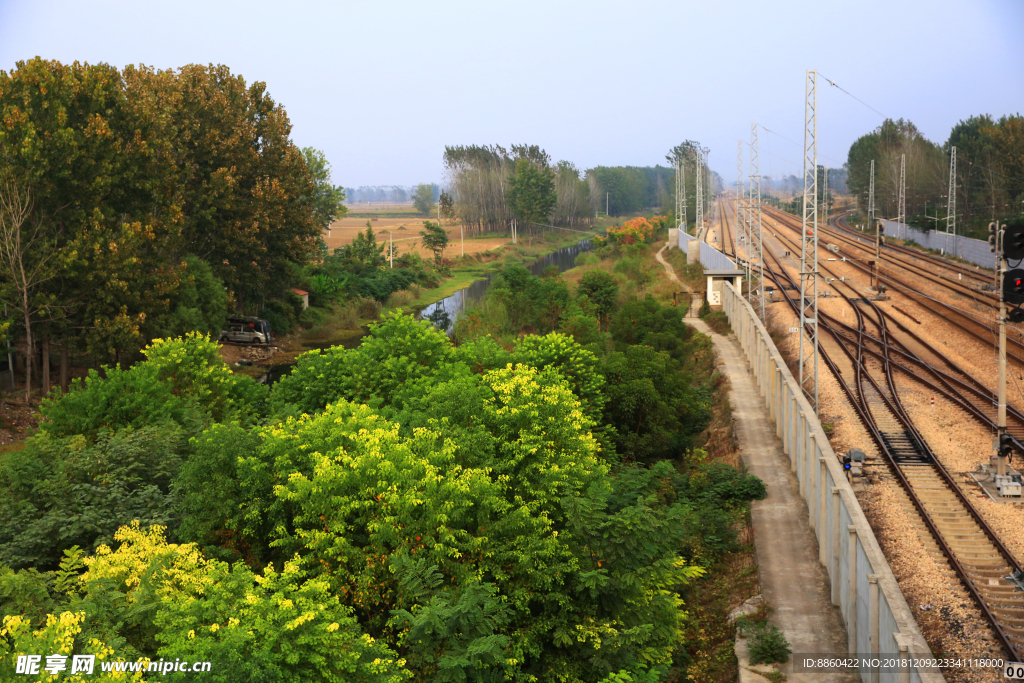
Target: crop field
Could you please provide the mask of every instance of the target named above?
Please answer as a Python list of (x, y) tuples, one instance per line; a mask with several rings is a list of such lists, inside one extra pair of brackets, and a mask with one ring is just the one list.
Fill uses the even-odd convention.
[[(431, 253), (422, 246), (419, 233), (423, 228), (425, 218), (411, 214), (409, 218), (382, 217), (374, 219), (360, 218), (346, 218), (334, 222), (325, 239), (330, 250), (349, 244), (357, 234), (364, 231), (368, 220), (377, 236), (378, 243), (385, 242), (389, 239), (389, 230), (392, 232), (398, 255), (415, 251), (425, 258), (430, 257)], [(467, 238), (465, 242), (465, 254), (472, 254), (491, 250), (499, 247), (510, 241), (508, 237), (501, 235)], [(452, 257), (461, 254), (459, 225), (446, 228), (451, 240), (445, 256)]]

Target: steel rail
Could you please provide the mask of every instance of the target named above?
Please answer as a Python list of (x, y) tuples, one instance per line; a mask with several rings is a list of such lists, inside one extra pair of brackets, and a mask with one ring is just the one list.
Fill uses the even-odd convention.
[[(986, 323), (974, 318), (968, 313), (930, 297), (919, 291), (915, 287), (895, 278), (878, 273), (878, 280), (906, 296), (926, 309), (937, 307), (941, 309), (946, 319), (965, 332), (988, 346), (995, 348), (997, 344), (995, 338), (998, 332)], [(1012, 338), (1007, 338), (1007, 357), (1024, 367), (1024, 343)], [(846, 252), (847, 263), (870, 277), (871, 269), (852, 254)], [(799, 228), (789, 224), (792, 219), (786, 218), (782, 223), (788, 228), (799, 232)], [(841, 250), (838, 254), (843, 255)]]
[[(867, 370), (863, 357), (865, 328), (863, 312), (844, 294), (840, 293), (852, 306), (858, 317), (858, 338), (854, 350), (829, 323), (830, 316), (825, 316), (825, 328), (853, 364), (858, 384), (866, 379), (892, 414), (911, 436), (915, 448), (929, 457), (931, 468), (937, 472), (955, 498), (967, 509), (974, 522), (990, 540), (1003, 561), (1009, 566), (1019, 571), (1021, 567), (963, 493), (949, 474), (934, 456), (899, 402), (892, 377), (891, 364), (886, 353), (882, 354), (885, 379), (894, 399), (890, 401)], [(938, 545), (994, 630), (1000, 643), (1013, 658), (1019, 657), (1018, 652), (953, 550), (949, 545), (919, 498), (875, 421), (862, 390), (854, 392), (844, 378), (838, 366), (824, 349), (819, 347), (819, 353), (843, 390), (861, 421), (872, 437)], [(766, 249), (778, 269), (769, 266), (768, 273), (783, 293), (787, 291), (781, 278), (785, 278), (792, 288), (795, 284), (773, 251)], [(883, 351), (887, 351), (891, 344), (885, 337), (884, 316), (879, 315), (880, 322), (876, 325), (882, 332)], [(792, 310), (799, 316), (798, 307), (787, 293), (785, 297)], [(872, 304), (874, 310), (881, 311)]]

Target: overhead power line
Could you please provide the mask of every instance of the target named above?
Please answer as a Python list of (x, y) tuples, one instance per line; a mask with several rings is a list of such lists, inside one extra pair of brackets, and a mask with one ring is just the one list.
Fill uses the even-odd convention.
[(843, 92), (880, 116), (884, 119), (890, 118), (854, 95), (837, 84), (832, 80), (828, 78), (823, 74), (821, 74), (824, 79), (829, 82), (830, 85), (837, 88)]

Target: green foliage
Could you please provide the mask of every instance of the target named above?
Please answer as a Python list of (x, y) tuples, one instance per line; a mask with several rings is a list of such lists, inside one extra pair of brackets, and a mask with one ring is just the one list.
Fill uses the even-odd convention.
[(301, 149), (313, 186), (313, 195), (306, 200), (312, 205), (312, 210), (315, 222), (324, 229), (328, 228), (334, 220), (344, 217), (347, 211), (343, 203), (345, 199), (345, 191), (343, 187), (331, 185), (331, 169), (326, 157), (322, 152), (311, 147)]
[(346, 272), (364, 276), (385, 267), (387, 260), (383, 252), (388, 245), (385, 243), (377, 244), (376, 236), (369, 221), (367, 221), (366, 231), (358, 233), (351, 243), (336, 249), (334, 255), (340, 268)]
[(311, 306), (302, 311), (299, 317), (299, 321), (304, 328), (309, 329), (325, 324), (330, 318), (330, 311), (320, 308)]
[(667, 353), (677, 360), (688, 358), (692, 353), (691, 341), (694, 335), (693, 328), (683, 323), (678, 310), (662, 305), (649, 296), (642, 300), (633, 299), (624, 303), (614, 315), (611, 322), (610, 329), (613, 339), (619, 344), (634, 345), (643, 344)]
[(702, 319), (706, 318), (711, 312), (710, 303), (706, 297), (702, 302), (701, 307), (698, 313), (699, 317)]
[(609, 273), (603, 271), (595, 270), (587, 273), (580, 279), (577, 294), (585, 297), (597, 314), (603, 325), (607, 326), (609, 317), (618, 305), (619, 290), (617, 282)]
[(209, 335), (214, 338), (218, 338), (226, 320), (228, 309), (228, 295), (223, 283), (215, 275), (207, 262), (187, 254), (182, 260), (185, 267), (182, 280), (170, 299), (170, 310), (165, 316), (161, 316), (153, 327), (153, 331), (159, 335), (171, 337), (184, 335), (191, 332)]
[(419, 213), (426, 216), (431, 214), (435, 207), (433, 200), (436, 186), (431, 184), (418, 184), (414, 192), (412, 198), (413, 203)]
[(561, 333), (553, 332), (543, 337), (532, 335), (520, 339), (516, 344), (514, 355), (516, 362), (531, 366), (538, 369), (553, 368), (567, 380), (580, 401), (583, 412), (596, 421), (606, 401), (603, 391), (605, 380), (598, 370), (599, 362), (596, 356), (572, 338)]
[(78, 435), (94, 438), (100, 431), (129, 427), (140, 429), (156, 423), (172, 423), (184, 426), (190, 432), (197, 433), (203, 423), (210, 420), (222, 421), (233, 418), (248, 420), (259, 416), (267, 389), (249, 378), (233, 374), (218, 355), (218, 345), (202, 335), (191, 333), (182, 338), (157, 339), (145, 350), (146, 360), (127, 369), (104, 368), (107, 375), (104, 379), (94, 370), (83, 380), (74, 380), (69, 394), (45, 400), (40, 408), (44, 419), (40, 430), (54, 437)]
[(376, 406), (389, 404), (395, 391), (405, 383), (433, 375), (441, 366), (451, 363), (455, 355), (454, 348), (445, 334), (424, 321), (418, 322), (396, 311), (384, 315), (381, 321), (370, 326), (370, 332), (357, 349), (347, 350), (341, 347), (334, 347), (323, 352), (312, 351), (300, 356), (293, 371), (274, 385), (270, 403), (279, 411), (290, 405), (300, 412), (313, 413), (340, 399), (369, 403)]
[(170, 524), (176, 520), (175, 497), (170, 490), (170, 483), (181, 462), (182, 432), (176, 425), (102, 431), (92, 444), (81, 436), (56, 438), (44, 433), (29, 440), (25, 448), (7, 455), (0, 468), (0, 515), (6, 522), (0, 530), (0, 563), (13, 567), (56, 567), (65, 550), (77, 545), (92, 550), (101, 544), (112, 542), (116, 530), (136, 518), (146, 524)]
[(723, 311), (710, 311), (701, 317), (712, 330), (719, 334), (725, 335), (731, 333), (731, 329), (727, 314)]
[(546, 221), (556, 203), (555, 172), (545, 164), (538, 164), (528, 158), (520, 158), (515, 165), (515, 171), (510, 181), (510, 186), (507, 192), (509, 206), (514, 216), (524, 223), (537, 223)]
[(456, 357), (458, 361), (464, 363), (475, 372), (479, 373), (504, 367), (513, 361), (513, 356), (496, 342), (491, 336), (465, 341), (456, 349)]
[(570, 304), (562, 314), (558, 329), (563, 333), (573, 337), (577, 343), (584, 346), (599, 343), (603, 337), (600, 325), (597, 317), (587, 314), (580, 305)]
[(626, 458), (649, 462), (656, 459), (675, 459), (694, 446), (692, 438), (706, 428), (711, 418), (711, 404), (680, 370), (678, 362), (667, 354), (643, 345), (630, 345), (624, 351), (610, 354), (599, 367), (606, 381), (605, 393), (604, 422), (614, 429), (613, 438), (617, 452)]
[(547, 274), (543, 278), (531, 275), (527, 269), (519, 265), (511, 264), (505, 267), (493, 281), (487, 296), (503, 306), (507, 318), (504, 322), (505, 332), (517, 333), (527, 326), (544, 333), (552, 331), (556, 328), (563, 313), (570, 306), (571, 299), (567, 285), (562, 278), (555, 273)]
[(767, 622), (761, 622), (751, 627), (750, 640), (748, 646), (751, 664), (773, 663), (783, 663), (788, 661), (791, 651), (790, 646), (784, 635), (778, 627)]
[(449, 237), (447, 233), (440, 224), (424, 221), (424, 229), (420, 233), (422, 244), (434, 254), (435, 262), (439, 264), (443, 257), (444, 249), (449, 245)]
[[(363, 636), (351, 610), (340, 604), (338, 597), (330, 592), (327, 581), (306, 578), (295, 562), (286, 562), (281, 573), (269, 570), (257, 577), (243, 564), (230, 565), (215, 561), (205, 565), (200, 585), (186, 585), (162, 596), (155, 622), (160, 629), (158, 655), (167, 660), (209, 661), (216, 664), (203, 677), (221, 683), (269, 680), (286, 682), (363, 683), (399, 683), (412, 677), (396, 654), (373, 639)], [(169, 681), (193, 680), (195, 673), (170, 673)]]
[[(252, 547), (252, 541), (241, 536), (245, 523), (241, 513), (243, 494), (237, 467), (240, 459), (252, 456), (259, 446), (259, 439), (253, 432), (235, 424), (216, 424), (196, 439), (190, 456), (182, 465), (171, 486), (179, 501), (180, 526), (176, 533), (183, 541), (197, 543), (208, 556), (229, 560), (242, 558), (251, 565), (258, 566), (258, 558), (266, 555), (266, 547)], [(266, 538), (270, 530), (264, 529), (257, 534), (251, 534), (250, 538)]]

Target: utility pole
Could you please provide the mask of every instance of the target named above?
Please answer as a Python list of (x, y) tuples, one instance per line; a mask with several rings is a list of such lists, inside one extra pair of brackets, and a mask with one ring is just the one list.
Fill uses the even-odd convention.
[(393, 269), (393, 257), (394, 253), (393, 242), (393, 234), (391, 230), (388, 230), (389, 234), (389, 252), (390, 268)]
[[(801, 264), (800, 268), (801, 302), (799, 309), (801, 332), (799, 346), (799, 384), (807, 395), (814, 413), (818, 414), (818, 314), (817, 287), (818, 265), (817, 261), (818, 243), (817, 209), (818, 205), (817, 168), (816, 70), (808, 70), (806, 74), (803, 178), (804, 182), (801, 239)], [(809, 346), (805, 349), (805, 335)]]
[[(956, 203), (955, 195), (956, 191), (956, 148), (954, 145), (951, 150), (947, 204), (946, 235), (946, 246), (948, 251), (950, 244), (950, 234), (952, 234), (954, 242), (956, 242), (955, 217)], [(959, 250), (954, 247), (953, 254), (958, 255)]]
[(677, 160), (679, 170), (681, 194), (680, 202), (681, 212), (680, 211), (681, 219), (680, 230), (687, 233), (687, 221), (686, 210), (687, 212), (686, 195), (685, 168), (685, 154)]
[(609, 199), (610, 193), (606, 191), (606, 217), (610, 216), (609, 215)]
[(870, 163), (870, 171), (869, 192), (868, 209), (869, 221), (873, 221), (875, 214), (874, 189), (874, 173), (875, 161), (872, 159)]
[(751, 253), (752, 258), (756, 256), (759, 272), (759, 278), (756, 290), (759, 298), (760, 318), (765, 322), (764, 278), (762, 232), (760, 197), (760, 185), (757, 122), (751, 124), (751, 187), (752, 199), (756, 213), (756, 226), (752, 222), (751, 229), (752, 238)]
[(880, 248), (882, 239), (881, 232), (882, 219), (873, 219), (876, 227), (875, 244), (875, 257), (872, 272), (875, 291), (878, 292), (879, 282), (880, 257), (881, 253)]
[[(898, 212), (898, 231), (903, 233), (906, 218), (905, 213), (905, 154), (901, 154), (900, 178), (899, 185)], [(906, 235), (902, 238), (906, 240)]]
[(696, 237), (701, 240), (701, 232), (703, 228), (704, 220), (704, 211), (702, 181), (703, 173), (703, 153), (701, 148), (697, 148), (696, 153), (696, 215), (695, 219), (696, 227)]
[(1000, 310), (999, 317), (999, 352), (998, 375), (997, 450), (998, 457), (997, 466), (997, 476), (1005, 476), (1006, 472), (1007, 458), (1001, 447), (1006, 433), (1006, 320), (1007, 312), (1003, 281), (1006, 269), (1005, 248), (1003, 241), (1004, 233), (998, 221), (989, 224), (989, 231), (995, 235), (998, 268), (997, 269), (997, 286), (999, 293)]
[[(747, 293), (750, 294), (752, 284), (749, 257), (749, 244), (746, 239), (746, 234), (741, 215), (741, 203), (740, 199), (744, 191), (743, 174), (743, 144), (742, 140), (737, 140), (737, 173), (735, 205), (735, 215), (738, 237), (742, 235), (745, 238), (736, 242), (743, 242), (747, 257), (744, 260), (745, 277), (747, 285)], [(739, 257), (739, 249), (736, 245), (736, 256)]]

